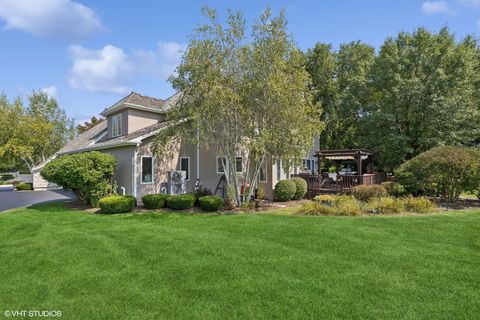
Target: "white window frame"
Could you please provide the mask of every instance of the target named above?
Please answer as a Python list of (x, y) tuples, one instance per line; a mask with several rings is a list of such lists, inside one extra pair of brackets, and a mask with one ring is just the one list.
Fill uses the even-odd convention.
[[(141, 156), (141, 161), (140, 168), (141, 166), (140, 175), (140, 180), (141, 184), (146, 185), (150, 184), (154, 184), (154, 171), (155, 173), (154, 166), (154, 157), (152, 156)], [(145, 158), (151, 158), (152, 163), (151, 167), (151, 171), (152, 181), (150, 182), (144, 182), (143, 179), (143, 159)]]
[(112, 117), (112, 137), (114, 137), (121, 136), (122, 134), (123, 129), (122, 126), (122, 113), (120, 113), (113, 116)]
[(268, 172), (267, 159), (264, 159), (262, 166), (264, 166), (264, 168), (265, 180), (261, 180), (260, 177), (260, 171), (258, 177), (258, 182), (263, 183), (267, 183), (268, 181)]
[[(229, 165), (228, 160), (226, 156), (216, 156), (216, 173), (219, 174), (227, 174), (227, 173), (229, 169)], [(219, 171), (219, 158), (225, 158), (225, 171), (223, 172)]]
[[(238, 173), (242, 173), (243, 171), (244, 165), (244, 161), (243, 157), (239, 156), (236, 156), (235, 159), (235, 172)], [(241, 159), (241, 171), (238, 171), (237, 168), (237, 160), (240, 159)]]
[(184, 171), (186, 170), (182, 170), (182, 159), (187, 159), (188, 161), (188, 166), (187, 170), (188, 180), (186, 177), (186, 181), (190, 181), (190, 173), (191, 175), (190, 168), (191, 168), (190, 161), (190, 157), (180, 157), (180, 171)]

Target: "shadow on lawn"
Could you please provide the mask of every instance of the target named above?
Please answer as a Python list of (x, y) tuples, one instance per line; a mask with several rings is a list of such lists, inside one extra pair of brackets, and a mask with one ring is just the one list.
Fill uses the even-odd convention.
[(480, 207), (480, 200), (474, 199), (460, 199), (454, 203), (448, 203), (440, 201), (436, 201), (437, 206), (441, 209), (448, 211), (449, 210), (454, 210), (475, 209), (479, 209)]

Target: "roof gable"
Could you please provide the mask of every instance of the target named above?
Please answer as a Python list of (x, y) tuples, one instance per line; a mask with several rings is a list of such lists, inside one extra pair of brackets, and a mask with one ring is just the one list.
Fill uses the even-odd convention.
[(105, 109), (101, 114), (103, 116), (107, 116), (113, 113), (117, 112), (126, 108), (131, 108), (143, 110), (158, 113), (166, 113), (165, 102), (166, 101), (148, 96), (145, 96), (135, 92), (131, 92), (130, 94), (120, 100), (110, 107)]

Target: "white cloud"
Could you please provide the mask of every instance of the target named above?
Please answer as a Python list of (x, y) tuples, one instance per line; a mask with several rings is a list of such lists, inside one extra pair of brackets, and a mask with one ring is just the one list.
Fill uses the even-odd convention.
[(158, 42), (156, 50), (151, 50), (137, 49), (128, 54), (121, 48), (111, 45), (107, 45), (98, 50), (91, 50), (78, 45), (70, 46), (69, 50), (73, 61), (73, 65), (69, 77), (69, 85), (75, 88), (93, 92), (124, 94), (131, 91), (131, 85), (135, 77), (148, 75), (157, 77), (162, 80), (166, 80), (170, 74), (172, 74), (180, 61), (181, 55), (180, 51), (186, 46), (173, 42)]
[(0, 0), (0, 20), (5, 20), (5, 29), (18, 29), (32, 34), (37, 36), (54, 37), (81, 38), (103, 30), (105, 29), (96, 13), (90, 8), (77, 2), (69, 0)]
[(122, 94), (129, 91), (129, 79), (132, 75), (135, 67), (132, 65), (128, 56), (122, 49), (109, 44), (98, 50), (90, 50), (78, 45), (74, 45), (69, 48), (73, 60), (73, 64), (69, 78), (69, 84), (75, 88), (93, 92), (115, 93)]
[(46, 93), (50, 98), (54, 98), (57, 99), (58, 97), (58, 88), (57, 90), (56, 86), (50, 86), (42, 88), (39, 90), (42, 91)]
[(452, 14), (453, 12), (447, 2), (443, 1), (425, 1), (427, 2), (423, 2), (421, 8), (424, 13), (429, 14), (441, 13), (446, 14)]

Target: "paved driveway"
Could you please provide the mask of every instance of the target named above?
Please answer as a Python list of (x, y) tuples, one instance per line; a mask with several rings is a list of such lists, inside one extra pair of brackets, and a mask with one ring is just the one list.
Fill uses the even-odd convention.
[(57, 200), (73, 199), (75, 198), (74, 194), (70, 191), (65, 191), (61, 189), (56, 190), (40, 191), (15, 191), (11, 188), (3, 186), (5, 187), (0, 188), (0, 212), (14, 208), (30, 206), (30, 205), (35, 204)]

